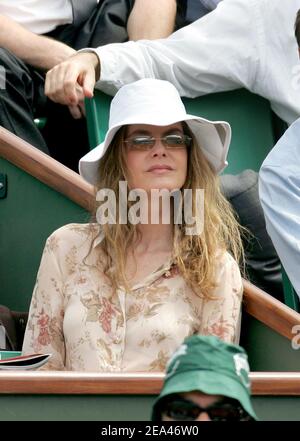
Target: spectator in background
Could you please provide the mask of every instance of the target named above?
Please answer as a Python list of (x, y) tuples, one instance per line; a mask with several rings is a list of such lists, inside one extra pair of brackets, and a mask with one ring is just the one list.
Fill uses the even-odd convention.
[(248, 360), (245, 351), (239, 346), (226, 343), (213, 336), (202, 336), (194, 335), (187, 338), (171, 357), (166, 368), (166, 374), (163, 387), (153, 406), (152, 421), (248, 421), (257, 419), (251, 403), (251, 395)]
[[(6, 128), (39, 149), (50, 154), (61, 162), (77, 171), (79, 158), (88, 150), (88, 143), (85, 119), (78, 120), (82, 115), (83, 105), (70, 105), (69, 110), (63, 106), (55, 105), (51, 102), (47, 102), (44, 92), (44, 78), (45, 72), (86, 46), (96, 47), (104, 44), (142, 38), (160, 38), (168, 36), (174, 29), (176, 6), (176, 0), (163, 0), (156, 2), (145, 0), (73, 0), (50, 0), (44, 1), (12, 0), (0, 0), (0, 67), (5, 69), (5, 88), (0, 88), (0, 125)], [(35, 116), (47, 117), (47, 123), (41, 135), (33, 121)]]
[[(260, 196), (266, 220), (267, 228), (270, 235), (289, 278), (300, 299), (300, 279), (299, 275), (300, 253), (300, 118), (291, 125), (266, 158), (260, 170)], [(300, 57), (300, 9), (297, 14), (295, 26), (295, 34), (298, 46), (298, 52)]]
[(300, 166), (299, 162), (300, 156), (300, 119), (298, 119), (288, 129), (269, 154), (263, 163), (260, 172), (259, 193), (265, 216), (267, 229), (288, 276), (300, 299), (300, 279), (299, 275), (300, 253)]
[(90, 97), (97, 79), (97, 87), (113, 96), (120, 87), (139, 78), (154, 77), (170, 81), (175, 85), (181, 96), (193, 97), (215, 92), (235, 89), (243, 87), (269, 100), (274, 111), (281, 119), (290, 124), (300, 115), (300, 91), (294, 89), (292, 81), (295, 67), (298, 63), (295, 40), (292, 32), (296, 13), (300, 6), (300, 0), (287, 0), (283, 5), (281, 0), (226, 0), (219, 3), (216, 9), (201, 19), (177, 31), (167, 38), (156, 41), (140, 41), (106, 46), (76, 54), (47, 73), (46, 94), (52, 99), (63, 104), (77, 104), (83, 94)]

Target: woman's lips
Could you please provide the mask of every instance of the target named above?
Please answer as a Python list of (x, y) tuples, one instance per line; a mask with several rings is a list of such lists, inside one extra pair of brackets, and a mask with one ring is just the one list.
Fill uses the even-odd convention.
[(146, 171), (151, 172), (161, 174), (165, 172), (168, 172), (173, 170), (170, 166), (164, 165), (155, 165), (151, 167)]

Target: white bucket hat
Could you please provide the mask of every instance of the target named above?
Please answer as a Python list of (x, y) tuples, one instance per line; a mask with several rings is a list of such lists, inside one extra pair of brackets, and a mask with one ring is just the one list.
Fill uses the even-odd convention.
[(79, 164), (79, 171), (82, 177), (91, 184), (95, 185), (98, 179), (98, 173), (99, 163), (109, 146), (119, 128), (125, 125), (136, 124), (146, 124), (158, 126), (165, 126), (173, 124), (177, 122), (185, 121), (194, 135), (205, 156), (213, 167), (216, 173), (220, 173), (228, 164), (226, 160), (231, 137), (231, 129), (229, 123), (222, 121), (212, 121), (192, 115), (187, 114), (183, 103), (177, 90), (170, 82), (156, 79), (142, 79), (124, 86), (119, 90), (111, 102), (109, 122), (109, 127), (103, 142), (80, 159)]

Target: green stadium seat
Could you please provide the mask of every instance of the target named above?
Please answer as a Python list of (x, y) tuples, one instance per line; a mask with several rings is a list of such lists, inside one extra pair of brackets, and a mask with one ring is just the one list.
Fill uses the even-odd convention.
[(282, 278), (283, 282), (284, 296), (285, 304), (291, 308), (298, 312), (300, 312), (300, 305), (299, 298), (295, 290), (286, 273), (283, 267), (282, 268)]
[(35, 118), (34, 121), (35, 125), (37, 126), (39, 130), (42, 130), (44, 127), (46, 123), (47, 119), (44, 117), (40, 117), (42, 118)]

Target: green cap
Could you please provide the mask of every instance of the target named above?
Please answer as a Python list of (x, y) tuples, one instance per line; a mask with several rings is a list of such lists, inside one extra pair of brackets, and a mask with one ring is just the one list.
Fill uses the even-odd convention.
[(249, 367), (247, 355), (243, 348), (237, 345), (227, 343), (214, 336), (204, 336), (194, 335), (185, 339), (182, 345), (178, 348), (169, 361), (166, 368), (166, 374), (164, 384), (160, 394), (154, 403), (152, 415), (152, 420), (157, 420), (159, 409), (158, 403), (164, 397), (171, 394), (195, 391), (199, 391), (211, 395), (221, 395), (238, 400), (246, 412), (257, 421), (257, 417), (253, 409), (251, 402), (251, 386), (249, 376)]

